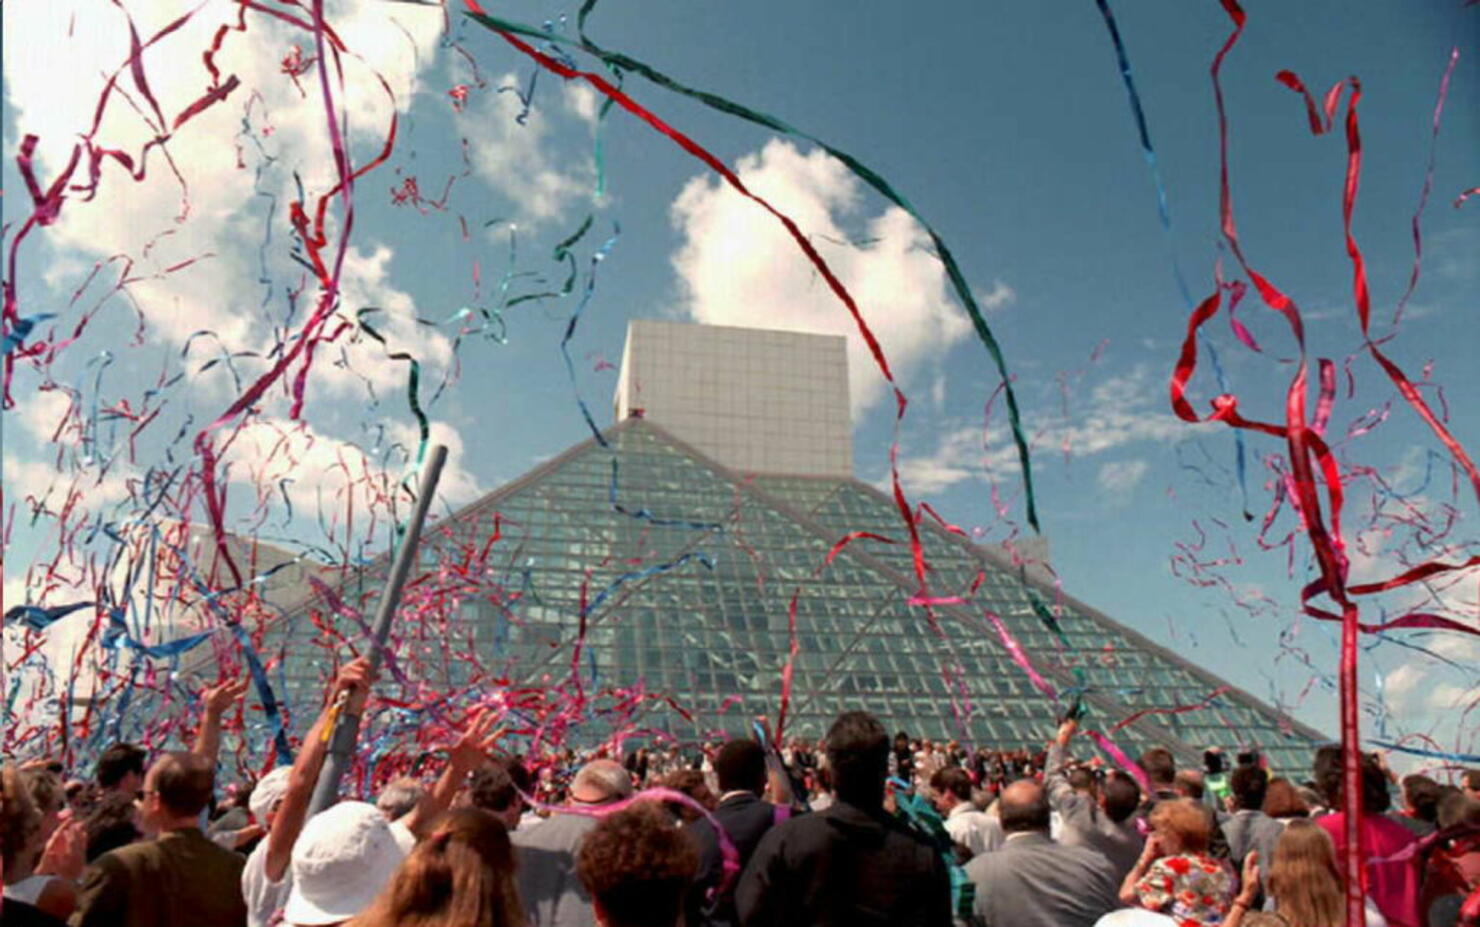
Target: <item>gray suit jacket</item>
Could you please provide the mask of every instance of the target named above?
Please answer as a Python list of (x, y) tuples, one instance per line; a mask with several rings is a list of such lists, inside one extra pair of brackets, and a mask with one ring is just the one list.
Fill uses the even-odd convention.
[(1097, 852), (1109, 861), (1117, 887), (1134, 866), (1144, 846), (1144, 838), (1136, 826), (1136, 817), (1133, 813), (1120, 823), (1112, 821), (1094, 799), (1076, 791), (1069, 785), (1065, 772), (1066, 759), (1064, 749), (1055, 743), (1049, 746), (1046, 764), (1047, 776), (1045, 781), (1051, 805), (1061, 815), (1062, 825), (1060, 842), (1067, 846), (1081, 846)]
[(1256, 810), (1239, 810), (1222, 823), (1222, 829), (1230, 849), (1230, 859), (1236, 872), (1240, 872), (1245, 858), (1251, 850), (1258, 850), (1261, 882), (1265, 881), (1274, 857), (1275, 847), (1284, 830), (1284, 824)]
[(531, 927), (594, 927), (595, 919), (590, 898), (575, 871), (575, 854), (582, 840), (597, 824), (597, 818), (585, 815), (558, 813), (527, 830), (517, 830), (510, 836), (515, 849), (517, 867), (516, 876), (520, 895)]
[(1054, 843), (1045, 833), (1009, 835), (1002, 849), (980, 855), (967, 864), (966, 873), (976, 887), (975, 912), (985, 927), (1092, 927), (1100, 917), (1121, 906), (1118, 897), (1119, 884), (1114, 880), (1108, 860), (1087, 848)]

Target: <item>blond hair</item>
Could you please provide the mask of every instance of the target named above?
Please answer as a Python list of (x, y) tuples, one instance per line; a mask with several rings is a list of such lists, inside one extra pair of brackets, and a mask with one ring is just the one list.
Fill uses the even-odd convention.
[(1277, 911), (1291, 923), (1307, 927), (1340, 927), (1345, 921), (1344, 892), (1332, 841), (1323, 829), (1311, 821), (1297, 819), (1290, 822), (1277, 843), (1267, 882)]

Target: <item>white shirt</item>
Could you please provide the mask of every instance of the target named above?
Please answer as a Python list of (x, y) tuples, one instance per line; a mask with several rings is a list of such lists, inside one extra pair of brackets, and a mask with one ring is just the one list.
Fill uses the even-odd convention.
[(960, 802), (950, 810), (944, 823), (945, 828), (954, 841), (964, 846), (975, 856), (1000, 849), (1004, 842), (1004, 836), (999, 822), (994, 818), (978, 810), (969, 802)]
[(247, 924), (251, 927), (266, 927), (273, 922), (274, 917), (285, 905), (292, 887), (291, 869), (285, 869), (281, 880), (275, 883), (269, 879), (265, 871), (268, 839), (263, 838), (255, 847), (247, 859), (241, 878), (242, 891), (247, 907)]
[(53, 877), (49, 875), (32, 875), (17, 882), (4, 886), (3, 895), (15, 901), (34, 906)]

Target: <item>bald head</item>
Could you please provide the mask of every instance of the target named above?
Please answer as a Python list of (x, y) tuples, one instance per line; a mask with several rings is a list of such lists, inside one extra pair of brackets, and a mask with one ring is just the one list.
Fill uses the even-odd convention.
[(577, 774), (571, 785), (570, 796), (574, 801), (585, 804), (600, 804), (628, 797), (632, 791), (631, 779), (625, 769), (617, 762), (607, 759), (599, 759), (586, 764)]
[(999, 809), (1003, 832), (1007, 834), (1022, 832), (1048, 832), (1050, 825), (1050, 807), (1046, 793), (1040, 784), (1030, 779), (1020, 779), (1008, 785), (999, 798)]

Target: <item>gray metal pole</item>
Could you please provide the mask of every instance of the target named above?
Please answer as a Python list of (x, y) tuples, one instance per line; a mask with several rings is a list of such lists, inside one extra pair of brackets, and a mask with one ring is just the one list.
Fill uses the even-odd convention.
[[(434, 444), (426, 461), (415, 506), (386, 582), (386, 587), (378, 603), (373, 630), (375, 642), (369, 655), (372, 673), (379, 668), (390, 628), (410, 568), (417, 554), (421, 530), (447, 455), (446, 447)], [(335, 803), (341, 778), (349, 766), (356, 746), (361, 718), (357, 715), (341, 711), (337, 716), (329, 748), (311, 800), (308, 813), (310, 817)]]

